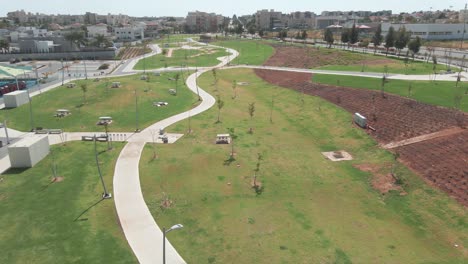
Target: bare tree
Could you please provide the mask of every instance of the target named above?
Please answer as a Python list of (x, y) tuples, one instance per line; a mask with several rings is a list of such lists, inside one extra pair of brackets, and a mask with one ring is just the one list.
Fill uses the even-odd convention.
[(236, 99), (237, 95), (237, 89), (236, 91), (237, 85), (237, 81), (235, 80), (234, 79), (232, 83), (233, 95), (232, 99)]
[(224, 106), (224, 101), (222, 101), (220, 96), (218, 96), (217, 99), (217, 105), (218, 111), (217, 122), (215, 123), (219, 123), (221, 122), (220, 119), (220, 112), (221, 110)]
[(83, 93), (83, 105), (86, 104), (86, 94), (88, 90), (88, 87), (86, 83), (84, 83), (80, 85), (81, 89)]
[(249, 103), (248, 110), (249, 115), (250, 117), (251, 125), (249, 131), (249, 133), (253, 134), (253, 130), (252, 123), (255, 110), (255, 102), (251, 103)]

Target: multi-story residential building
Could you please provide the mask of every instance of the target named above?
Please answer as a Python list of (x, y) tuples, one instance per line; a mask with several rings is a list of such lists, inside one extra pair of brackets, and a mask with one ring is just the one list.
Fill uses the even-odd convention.
[(196, 11), (194, 12), (189, 12), (186, 18), (186, 26), (188, 31), (197, 32), (199, 33), (204, 32), (217, 32), (224, 21), (223, 16), (213, 13), (209, 13)]
[(112, 14), (109, 13), (106, 17), (106, 24), (110, 26), (126, 25), (130, 23), (131, 21), (129, 17), (129, 16), (121, 14), (116, 15)]
[(96, 13), (86, 12), (86, 14), (84, 16), (84, 23), (89, 25), (93, 25), (97, 24), (97, 15)]
[(269, 30), (273, 29), (284, 28), (288, 26), (289, 21), (287, 16), (278, 11), (263, 9), (265, 10), (260, 10), (256, 12), (255, 16), (256, 22), (256, 26), (258, 30)]
[(7, 18), (12, 20), (16, 22), (17, 23), (24, 23), (28, 22), (28, 18), (26, 12), (23, 10), (17, 10), (19, 11), (15, 11), (7, 13)]
[(348, 22), (348, 17), (346, 16), (341, 15), (337, 16), (322, 16), (324, 15), (316, 17), (315, 27), (318, 29), (323, 29), (331, 25), (339, 25), (344, 24), (347, 20)]
[(311, 12), (294, 12), (289, 15), (288, 24), (290, 28), (303, 29), (311, 28), (315, 27), (315, 17), (316, 17), (315, 13)]

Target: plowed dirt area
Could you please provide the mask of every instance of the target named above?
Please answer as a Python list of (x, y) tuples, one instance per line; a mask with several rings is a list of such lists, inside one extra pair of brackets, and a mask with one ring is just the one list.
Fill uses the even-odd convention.
[[(254, 71), (258, 76), (270, 83), (320, 97), (339, 106), (352, 113), (358, 112), (367, 117), (369, 125), (377, 130), (367, 130), (379, 143), (386, 144), (436, 132), (454, 127), (468, 127), (468, 115), (464, 113), (450, 109), (429, 105), (386, 93), (384, 98), (379, 91), (341, 87), (311, 83), (312, 74), (264, 70), (258, 69)], [(462, 129), (460, 133), (441, 137), (397, 148), (396, 152), (401, 152), (400, 159), (420, 175), (454, 197), (467, 207), (468, 190), (466, 183), (468, 176), (468, 131)]]
[(125, 60), (140, 56), (146, 53), (143, 47), (129, 47), (122, 50), (120, 55), (122, 60)]
[(312, 47), (308, 46), (304, 48), (295, 46), (288, 46), (274, 45), (275, 53), (266, 61), (264, 65), (271, 66), (289, 67), (298, 68), (313, 68), (328, 65), (359, 65), (363, 63), (367, 65), (386, 65), (394, 63), (396, 62), (393, 60), (382, 58), (374, 58), (367, 56), (364, 57), (360, 54), (322, 48)]

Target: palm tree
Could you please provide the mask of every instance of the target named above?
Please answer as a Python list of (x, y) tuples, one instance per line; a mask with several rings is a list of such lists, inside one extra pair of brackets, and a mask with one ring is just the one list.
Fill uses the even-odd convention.
[(107, 44), (107, 40), (105, 36), (103, 35), (97, 35), (95, 38), (94, 44), (96, 47), (100, 47), (102, 43), (103, 44)]
[(70, 46), (73, 47), (73, 44), (77, 45), (78, 47), (82, 44), (86, 44), (86, 41), (84, 36), (84, 32), (80, 31), (72, 31), (64, 36), (67, 41), (70, 41)]

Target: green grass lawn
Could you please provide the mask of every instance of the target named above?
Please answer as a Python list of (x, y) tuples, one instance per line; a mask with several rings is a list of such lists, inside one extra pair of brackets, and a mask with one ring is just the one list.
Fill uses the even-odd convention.
[[(210, 73), (202, 75), (199, 85), (226, 103), (221, 110), (221, 123), (216, 123), (218, 110), (216, 106), (201, 115), (193, 117), (190, 122), (193, 132), (172, 145), (158, 145), (156, 149), (157, 159), (153, 160), (153, 149), (151, 145), (146, 146), (140, 164), (140, 177), (145, 200), (159, 225), (167, 227), (177, 223), (183, 224), (185, 228), (169, 234), (168, 238), (188, 263), (465, 263), (467, 256), (468, 240), (466, 210), (443, 193), (428, 186), (404, 166), (398, 163), (396, 173), (402, 177), (407, 195), (401, 197), (398, 191), (383, 196), (370, 186), (372, 176), (355, 168), (355, 164), (367, 164), (381, 167), (382, 173), (389, 173), (393, 158), (390, 153), (379, 148), (374, 140), (350, 123), (350, 114), (324, 100), (267, 84), (247, 69), (218, 71), (217, 92)], [(227, 128), (235, 128), (235, 161), (229, 163), (230, 145), (214, 145), (215, 135), (228, 132)], [(336, 163), (324, 159), (321, 151), (347, 150), (354, 157), (353, 161)], [(264, 189), (262, 194), (256, 195), (251, 184), (259, 152), (263, 157), (257, 177)], [(186, 120), (169, 128), (168, 131), (186, 133), (190, 121)], [(246, 86), (237, 86), (237, 98), (233, 100), (232, 80), (250, 83)], [(248, 113), (248, 104), (255, 101), (255, 110), (252, 121)], [(166, 198), (174, 202), (170, 208), (161, 208), (161, 201)], [(249, 126), (254, 128), (254, 134), (248, 134)], [(275, 101), (271, 110), (272, 97)], [(453, 244), (461, 245), (458, 249)]]
[(159, 44), (170, 43), (168, 44), (182, 42), (187, 42), (187, 39), (190, 38), (196, 41), (199, 40), (199, 35), (193, 34), (167, 34), (160, 38), (153, 41), (151, 42), (155, 44)]
[(240, 54), (231, 64), (242, 64), (257, 65), (261, 65), (274, 53), (274, 49), (271, 45), (267, 45), (265, 41), (245, 40), (229, 40), (227, 41), (222, 41), (214, 42), (211, 44), (225, 47), (234, 49), (240, 52)]
[[(415, 81), (393, 80), (388, 80), (384, 87), (386, 92), (395, 94), (406, 97), (409, 97), (409, 88), (411, 84), (411, 98), (425, 103), (447, 107), (454, 107), (455, 100), (454, 99), (456, 95), (462, 96), (460, 107), (461, 110), (467, 112), (468, 110), (468, 96), (466, 93), (468, 90), (468, 83), (464, 82), (459, 82), (459, 87), (455, 87), (455, 81), (451, 82), (445, 81)], [(340, 76), (320, 74), (314, 74), (313, 78), (313, 82), (333, 85), (337, 85), (339, 80), (339, 86), (344, 86), (356, 88), (362, 88), (374, 90), (380, 90), (381, 88), (382, 79), (378, 78), (372, 78), (348, 76)]]
[[(332, 65), (319, 67), (316, 69), (327, 70), (345, 71), (364, 72), (385, 72), (385, 66), (387, 66), (387, 72), (389, 73), (414, 75), (429, 74), (433, 73), (433, 63), (426, 63), (418, 61), (411, 62), (405, 66), (404, 60), (398, 59), (391, 59), (392, 61), (388, 63), (373, 65), (368, 63), (360, 64), (338, 65)], [(445, 65), (438, 64), (436, 67), (436, 72), (443, 71), (447, 69)], [(456, 68), (452, 68), (452, 70), (457, 70)], [(365, 55), (368, 56), (374, 56), (372, 55)], [(377, 57), (384, 58), (379, 56)]]
[[(53, 175), (51, 170), (54, 158), (50, 154), (33, 168), (25, 170), (12, 169), (1, 175), (0, 190), (0, 246), (2, 250), (0, 257), (0, 263), (133, 263), (137, 261), (127, 243), (119, 223), (113, 200), (102, 200), (101, 195), (103, 191), (96, 165), (94, 158), (94, 144), (77, 142), (61, 146), (52, 147), (57, 167), (58, 176), (63, 177), (62, 182), (50, 183)], [(106, 152), (106, 143), (99, 143), (98, 147), (100, 164), (108, 190), (112, 193), (112, 179), (115, 161), (121, 149), (120, 144), (114, 144), (115, 149)]]
[[(141, 75), (135, 75), (126, 77), (112, 78), (98, 82), (91, 80), (76, 81), (76, 88), (60, 87), (32, 98), (34, 127), (55, 128), (73, 132), (84, 131), (104, 131), (103, 127), (95, 125), (100, 116), (113, 116), (113, 122), (109, 127), (110, 131), (130, 132), (136, 129), (136, 115), (135, 88), (138, 96), (138, 128), (142, 129), (158, 121), (186, 110), (190, 109), (197, 100), (195, 95), (185, 87), (185, 80), (188, 72), (183, 72), (178, 82), (178, 96), (169, 95), (168, 89), (175, 88), (175, 81), (167, 80), (174, 77), (176, 73), (164, 73), (159, 76), (149, 75), (150, 82), (140, 80)], [(1, 120), (7, 119), (9, 127), (23, 131), (30, 131), (29, 104), (17, 108), (0, 110), (0, 116)], [(69, 109), (72, 114), (66, 117), (60, 118), (53, 117), (57, 109)], [(86, 104), (83, 105), (84, 97), (80, 84), (86, 83), (88, 87), (86, 94)], [(170, 105), (163, 107), (156, 107), (151, 104), (156, 101), (166, 101)], [(121, 88), (110, 88), (111, 82), (121, 82)]]
[(149, 69), (156, 69), (168, 67), (179, 67), (183, 66), (194, 67), (196, 66), (201, 67), (215, 66), (221, 62), (216, 58), (231, 55), (223, 49), (219, 49), (210, 47), (204, 47), (199, 50), (193, 50), (177, 49), (173, 51), (172, 57), (166, 57), (166, 55), (160, 54), (155, 55), (141, 60), (135, 65), (134, 69), (138, 70)]

